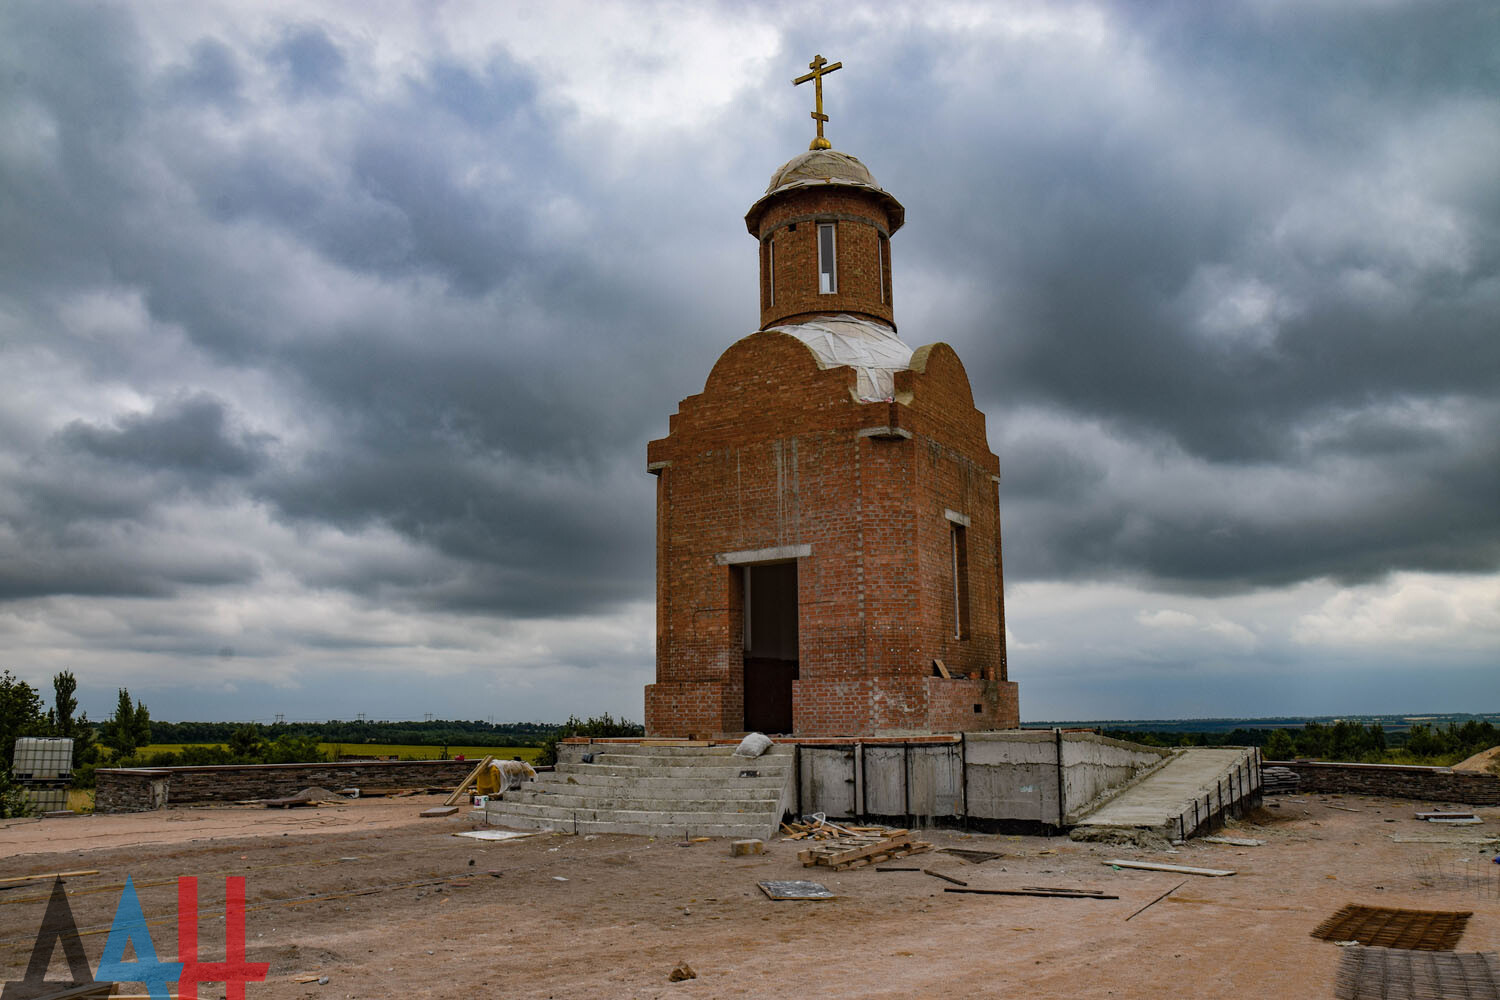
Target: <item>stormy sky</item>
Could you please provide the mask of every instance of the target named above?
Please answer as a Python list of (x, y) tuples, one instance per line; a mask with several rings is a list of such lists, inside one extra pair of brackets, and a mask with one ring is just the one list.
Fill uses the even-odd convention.
[(741, 220), (776, 166), (807, 146), (811, 95), (789, 84), (816, 52), (845, 64), (825, 85), (833, 146), (859, 156), (908, 210), (892, 248), (897, 321), (908, 344), (948, 341), (964, 358), (1001, 464), (1010, 657), (1025, 720), (1500, 709), (1500, 6), (1483, 2), (1006, 3), (917, 5), (96, 3), (17, 0), (0, 6), (0, 665), (45, 688), (61, 668), (79, 675), (82, 707), (103, 718), (123, 684), (160, 718), (559, 718), (608, 711), (638, 720), (653, 657), (653, 489), (643, 450), (725, 347), (757, 325), (756, 249)]

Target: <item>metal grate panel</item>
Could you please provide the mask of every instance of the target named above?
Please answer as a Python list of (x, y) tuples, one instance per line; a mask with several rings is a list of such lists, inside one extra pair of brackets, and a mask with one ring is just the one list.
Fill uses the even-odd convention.
[(1461, 936), (1472, 912), (1436, 911), (1368, 907), (1350, 904), (1344, 907), (1312, 931), (1312, 936), (1332, 941), (1357, 941), (1362, 945), (1386, 948), (1431, 951), (1451, 951)]
[(1338, 1000), (1449, 1000), (1454, 997), (1475, 1000), (1500, 1000), (1500, 956), (1495, 953), (1460, 953), (1356, 947), (1347, 948), (1341, 957), (1335, 980), (1334, 997)]

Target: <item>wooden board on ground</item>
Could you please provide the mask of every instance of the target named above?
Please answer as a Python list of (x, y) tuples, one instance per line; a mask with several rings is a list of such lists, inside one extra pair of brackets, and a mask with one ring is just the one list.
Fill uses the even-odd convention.
[(1003, 857), (1003, 853), (949, 847), (937, 848), (940, 853), (946, 853), (957, 857), (966, 862), (973, 864), (982, 864), (988, 861)]
[(284, 797), (259, 800), (265, 808), (283, 808), (316, 807), (318, 802), (297, 797)]
[(59, 878), (79, 877), (99, 874), (99, 870), (78, 870), (74, 871), (55, 872), (0, 878), (0, 887), (11, 887), (29, 882), (53, 880)]
[(932, 876), (959, 886), (966, 886), (969, 884), (962, 880), (931, 869), (924, 868), (922, 873)]
[(457, 806), (444, 805), (429, 808), (424, 810), (419, 813), (419, 817), (424, 818), (439, 818), (449, 816), (456, 814), (459, 810)]
[(1085, 892), (993, 889), (960, 887), (944, 887), (946, 893), (958, 893), (992, 895), (1108, 900), (1118, 900), (1118, 895), (1096, 894)]
[(115, 991), (118, 984), (106, 981), (90, 983), (67, 987), (59, 991), (36, 996), (33, 1000), (90, 1000), (116, 996)]
[(1198, 868), (1164, 863), (1131, 861), (1120, 859), (1114, 859), (1101, 862), (1111, 867), (1214, 877), (1222, 877), (1231, 876), (1237, 873), (1233, 870)]

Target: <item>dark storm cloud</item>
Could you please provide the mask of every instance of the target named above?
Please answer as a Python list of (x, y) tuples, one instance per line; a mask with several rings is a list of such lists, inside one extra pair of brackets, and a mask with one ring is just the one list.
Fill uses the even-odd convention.
[[(426, 560), (352, 561), (348, 570), (299, 566), (309, 583), (431, 608), (547, 616), (606, 608), (650, 593), (649, 482), (639, 466), (646, 425), (663, 422), (670, 402), (632, 389), (646, 380), (638, 365), (689, 334), (682, 327), (650, 340), (655, 289), (629, 284), (624, 267), (602, 263), (610, 233), (637, 225), (591, 197), (576, 169), (558, 158), (534, 108), (535, 88), (527, 75), (498, 56), (476, 70), (440, 59), (343, 123), (350, 141), (313, 158), (300, 127), (236, 142), (214, 129), (159, 131), (156, 150), (130, 129), (106, 150), (85, 147), (67, 154), (66, 172), (93, 198), (88, 227), (68, 225), (86, 247), (57, 247), (58, 258), (78, 250), (98, 262), (94, 274), (138, 289), (152, 324), (180, 332), (209, 365), (265, 374), (284, 389), (296, 422), (317, 427), (316, 437), (271, 459), (269, 435), (240, 429), (222, 400), (161, 370), (150, 377), (168, 396), (150, 412), (60, 427), (44, 469), (24, 488), (39, 533), (30, 544), (68, 572), (15, 567), (10, 593), (170, 593), (173, 572), (116, 572), (141, 555), (108, 526), (143, 520), (184, 487), (209, 490), (231, 477), (286, 525), (325, 525), (352, 532), (386, 526), (432, 554)], [(320, 266), (370, 282), (438, 280), (434, 288), (412, 285), (397, 316), (353, 308), (360, 323), (314, 321), (289, 289), (243, 281), (246, 270), (273, 276), (280, 266), (244, 236), (261, 230), (311, 252)], [(207, 38), (163, 77), (176, 114), (191, 114), (194, 100), (239, 128), (253, 115), (233, 58)], [(319, 30), (296, 32), (270, 56), (297, 88), (296, 114), (347, 72), (348, 58)], [(601, 243), (574, 244), (537, 229), (538, 212), (559, 202), (580, 206)], [(38, 172), (27, 201), (28, 229), (39, 233), (67, 218), (66, 196)], [(192, 201), (132, 198), (135, 177), (159, 153)], [(125, 51), (117, 90), (134, 95), (153, 91), (125, 24), (112, 44)], [(126, 359), (109, 359), (113, 344), (57, 343), (106, 376)], [(104, 39), (83, 35), (68, 58), (87, 65)], [(94, 549), (94, 573), (67, 556), (71, 537)], [(43, 77), (81, 71), (67, 60), (40, 60)], [(50, 105), (59, 122), (87, 119), (82, 107)], [(89, 288), (90, 274), (59, 280), (60, 291)], [(250, 567), (237, 563), (222, 582), (253, 579)], [(136, 117), (157, 114), (131, 98)]]
[(99, 457), (148, 468), (171, 470), (195, 477), (242, 476), (250, 474), (263, 464), (266, 436), (230, 430), (223, 402), (205, 393), (185, 398), (163, 401), (150, 414), (132, 414), (119, 419), (114, 427), (105, 428), (79, 421), (72, 422), (61, 432), (64, 443)]
[[(920, 294), (938, 286), (966, 301), (930, 303), (943, 329), (902, 328), (914, 343), (947, 338), (960, 347), (1002, 453), (1009, 578), (1127, 574), (1172, 585), (1268, 585), (1321, 576), (1363, 581), (1394, 569), (1485, 570), (1500, 564), (1492, 417), (1499, 395), (1500, 199), (1488, 158), (1500, 109), (1500, 18), (1482, 5), (1183, 5), (1108, 8), (1133, 44), (1112, 48), (1115, 59), (1065, 61), (1033, 38), (997, 43), (992, 64), (957, 80), (923, 38), (909, 40), (871, 105), (895, 104), (911, 141), (865, 158), (909, 209), (894, 255)], [(1124, 494), (1104, 470), (1117, 459), (1089, 452), (1105, 439), (1151, 464), (1167, 446), (1160, 492)], [(1035, 412), (1065, 415), (1081, 433), (1031, 444), (1003, 429)], [(1195, 490), (1205, 468), (1229, 478), (1259, 471), (1259, 486), (1238, 496), (1205, 493), (1197, 502), (1163, 503)], [(1319, 477), (1323, 495), (1312, 505), (1278, 479)], [(1421, 423), (1424, 405), (1461, 413), (1455, 423)], [(867, 129), (849, 148), (881, 148), (876, 131)], [(1087, 426), (1107, 429), (1091, 445)]]
[[(1, 513), (24, 560), (6, 559), (5, 594), (170, 592), (257, 580), (257, 560), (186, 542), (169, 561), (127, 530), (134, 523), (164, 531), (165, 505), (252, 506), (289, 531), (394, 532), (412, 549), (397, 554), (281, 565), (305, 584), (417, 607), (525, 616), (582, 614), (650, 598), (651, 485), (640, 464), (679, 396), (698, 391), (715, 356), (755, 324), (754, 249), (738, 220), (773, 167), (807, 143), (802, 100), (735, 94), (714, 118), (636, 144), (632, 121), (589, 122), (498, 46), (479, 60), (433, 51), (373, 86), (374, 41), (332, 23), (204, 34), (155, 67), (127, 9), (25, 4), (0, 9), (3, 98), (43, 120), (29, 148), (0, 146), (0, 291), (17, 339), (127, 399), (104, 416), (36, 418)], [(963, 353), (1002, 460), (1009, 579), (1118, 575), (1204, 589), (1377, 576), (1394, 568), (1490, 569), (1500, 557), (1492, 437), (1500, 307), (1500, 194), (1466, 130), (1495, 110), (1495, 21), (1467, 5), (1394, 6), (1376, 12), (1288, 6), (1113, 6), (1105, 46), (1021, 36), (960, 44), (929, 29), (863, 34), (832, 89), (835, 145), (861, 156), (910, 213), (895, 246), (898, 317), (911, 344), (948, 339)], [(66, 314), (84, 296), (123, 289), (139, 300), (146, 340), (92, 336)], [(1203, 487), (1217, 475), (1247, 484), (1240, 492)]]

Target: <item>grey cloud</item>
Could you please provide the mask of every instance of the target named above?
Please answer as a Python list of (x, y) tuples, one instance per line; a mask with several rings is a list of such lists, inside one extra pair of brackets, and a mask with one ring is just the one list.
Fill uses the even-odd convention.
[(345, 55), (323, 29), (316, 26), (302, 26), (288, 32), (286, 38), (270, 51), (269, 56), (271, 62), (282, 67), (285, 72), (285, 82), (290, 93), (299, 98), (330, 95), (341, 89), (346, 65)]
[(227, 112), (237, 110), (241, 105), (241, 72), (235, 52), (218, 39), (206, 38), (194, 44), (186, 64), (167, 74), (169, 91), (185, 99), (214, 105)]
[[(257, 53), (225, 30), (153, 70), (127, 9), (15, 4), (0, 11), (0, 61), (25, 75), (4, 96), (40, 107), (58, 131), (45, 156), (0, 158), (0, 303), (22, 337), (92, 381), (160, 400), (164, 384), (202, 387), (129, 418), (33, 430), (50, 443), (44, 454), (11, 453), (20, 466), (1, 517), (21, 541), (6, 555), (4, 593), (173, 593), (256, 580), (256, 559), (216, 554), (188, 536), (172, 560), (129, 539), (132, 523), (162, 532), (168, 504), (256, 505), (293, 530), (394, 531), (408, 548), (392, 556), (280, 562), (277, 572), (387, 606), (523, 617), (585, 614), (650, 597), (652, 484), (640, 464), (680, 396), (698, 391), (717, 353), (755, 325), (755, 249), (738, 220), (774, 167), (807, 144), (805, 106), (748, 88), (696, 131), (637, 144), (629, 121), (587, 125), (523, 68), (496, 54), (475, 67), (442, 53), (366, 94), (350, 86), (373, 67), (367, 41), (334, 25), (296, 27)], [(1496, 392), (1500, 195), (1464, 135), (1462, 109), (1494, 105), (1494, 25), (1461, 4), (1360, 11), (1180, 4), (1108, 7), (1138, 66), (1113, 65), (1027, 37), (979, 53), (917, 28), (897, 39), (861, 32), (829, 94), (835, 145), (861, 156), (910, 213), (895, 246), (898, 318), (910, 342), (951, 341), (965, 359), (1003, 462), (1008, 580), (1121, 576), (1187, 589), (1264, 587), (1321, 575), (1363, 580), (1397, 568), (1482, 569), (1496, 565), (1494, 451), (1482, 429)], [(140, 295), (153, 325), (185, 339), (184, 356), (146, 377), (125, 346), (71, 332), (60, 307), (102, 287)], [(1241, 496), (1190, 496), (1204, 467), (1259, 484)], [(1121, 488), (1119, 456), (1163, 464), (1159, 488)], [(255, 59), (266, 59), (292, 101), (255, 107)], [(1322, 502), (1303, 508), (1276, 480), (1325, 476)], [(1432, 143), (1405, 175), (1398, 155), (1407, 135)], [(279, 414), (259, 414), (248, 384), (273, 386)], [(1460, 414), (1451, 424), (1405, 416), (1436, 405)], [(1058, 431), (1027, 427), (1033, 411), (1053, 414)], [(232, 127), (197, 128), (194, 104)], [(787, 24), (787, 42), (816, 34), (810, 22)], [(1391, 210), (1391, 196), (1409, 197), (1416, 222)], [(333, 139), (319, 146), (320, 113), (336, 121)], [(1402, 226), (1450, 221), (1414, 240)], [(297, 427), (275, 443), (254, 428)]]
[(231, 429), (223, 402), (204, 392), (159, 403), (150, 414), (132, 414), (119, 419), (114, 428), (105, 428), (79, 421), (69, 424), (60, 435), (65, 444), (103, 458), (151, 469), (166, 469), (196, 477), (247, 476), (263, 465), (269, 436)]

